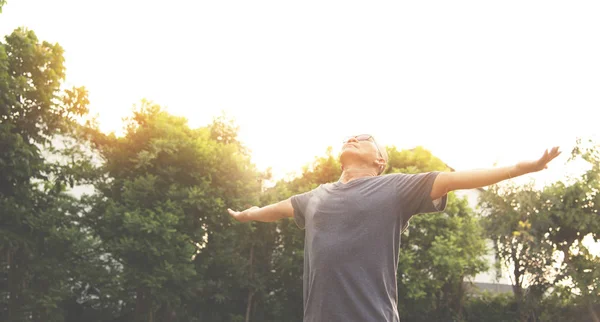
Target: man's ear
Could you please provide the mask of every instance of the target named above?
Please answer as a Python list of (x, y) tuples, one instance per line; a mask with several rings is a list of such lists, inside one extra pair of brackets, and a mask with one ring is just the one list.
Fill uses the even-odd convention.
[(378, 173), (381, 174), (385, 168), (386, 164), (385, 160), (383, 158), (379, 158), (376, 161), (377, 166), (378, 164)]

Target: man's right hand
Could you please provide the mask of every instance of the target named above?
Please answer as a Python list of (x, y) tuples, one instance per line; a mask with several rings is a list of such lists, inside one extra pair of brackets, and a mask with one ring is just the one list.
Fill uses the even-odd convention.
[(261, 208), (254, 206), (252, 207), (247, 209), (241, 212), (237, 211), (233, 211), (233, 210), (228, 208), (228, 211), (231, 216), (235, 219), (240, 222), (244, 222), (251, 221), (252, 219), (251, 213)]

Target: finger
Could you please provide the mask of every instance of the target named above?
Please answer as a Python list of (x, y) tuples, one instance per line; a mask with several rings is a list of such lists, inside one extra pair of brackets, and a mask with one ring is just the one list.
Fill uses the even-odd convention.
[[(558, 146), (554, 146), (550, 151), (548, 155), (544, 157), (542, 163), (546, 164), (553, 160), (554, 159), (559, 155), (561, 154), (561, 151), (558, 151), (559, 147)], [(544, 169), (547, 169), (547, 166), (545, 166)]]
[(229, 209), (227, 209), (230, 215), (235, 216), (240, 213), (235, 211), (234, 211), (228, 208)]

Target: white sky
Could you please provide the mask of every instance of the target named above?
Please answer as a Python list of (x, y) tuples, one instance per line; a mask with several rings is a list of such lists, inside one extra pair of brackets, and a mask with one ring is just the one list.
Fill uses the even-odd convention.
[[(457, 170), (504, 165), (541, 156), (544, 149), (559, 144), (567, 155), (577, 136), (589, 137), (596, 134), (600, 101), (600, 1), (404, 1), (259, 1), (9, 0), (0, 17), (0, 34), (7, 34), (20, 25), (33, 29), (40, 39), (59, 43), (66, 49), (67, 83), (89, 88), (92, 112), (98, 113), (104, 130), (120, 130), (122, 117), (129, 115), (132, 105), (145, 97), (167, 107), (170, 112), (187, 117), (194, 126), (205, 125), (223, 110), (241, 125), (240, 139), (253, 151), (253, 160), (262, 169), (272, 166), (276, 178), (297, 170), (331, 145), (337, 147), (345, 135), (372, 132), (380, 142), (407, 149), (421, 144)], [(530, 176), (540, 180), (558, 180), (569, 170), (563, 166), (566, 156), (554, 162), (549, 170)]]

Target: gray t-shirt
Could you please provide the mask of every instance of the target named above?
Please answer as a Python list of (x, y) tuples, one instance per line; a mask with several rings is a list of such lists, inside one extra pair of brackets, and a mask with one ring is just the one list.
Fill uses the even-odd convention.
[(303, 290), (305, 322), (399, 321), (397, 309), (397, 286), (396, 277), (401, 234), (413, 214), (443, 211), (446, 205), (446, 195), (436, 207), (430, 197), (432, 185), (439, 172), (419, 174), (390, 174), (382, 176), (358, 178), (345, 184), (339, 182), (322, 185), (311, 191), (291, 197), (294, 210), (294, 220), (300, 228), (305, 229)]

